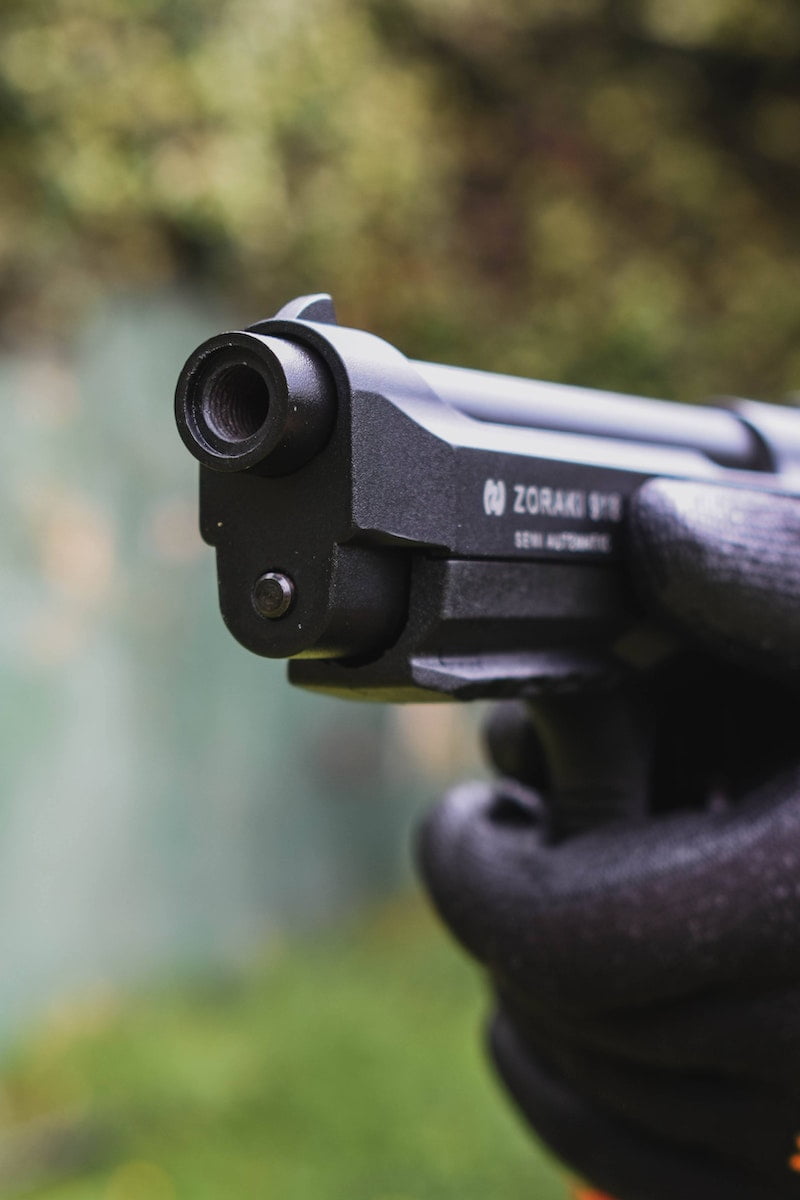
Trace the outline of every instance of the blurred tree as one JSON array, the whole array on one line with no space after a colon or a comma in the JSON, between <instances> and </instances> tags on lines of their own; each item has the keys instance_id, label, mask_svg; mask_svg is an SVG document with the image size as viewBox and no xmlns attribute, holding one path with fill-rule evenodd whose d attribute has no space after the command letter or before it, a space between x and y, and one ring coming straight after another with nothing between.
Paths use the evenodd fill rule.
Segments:
<instances>
[{"instance_id":1,"label":"blurred tree","mask_svg":"<svg viewBox=\"0 0 800 1200\"><path fill-rule=\"evenodd\" d=\"M0 21L0 254L4 266L0 305L7 339L60 331L105 289L175 282L218 290L252 318L301 289L333 289L346 318L397 338L410 351L533 375L696 398L728 389L775 396L800 381L800 253L796 217L800 176L800 11L791 0L509 0L305 0L5 0Z\"/></svg>"},{"instance_id":2,"label":"blurred tree","mask_svg":"<svg viewBox=\"0 0 800 1200\"><path fill-rule=\"evenodd\" d=\"M691 0L667 4L654 0L503 0L490 8L476 0L371 0L377 22L402 60L435 64L438 89L457 131L456 198L451 210L458 256L468 261L472 284L490 300L473 355L510 369L690 397L735 388L776 395L800 379L797 208L800 176L800 9L786 2L762 6L747 0Z\"/></svg>"}]
</instances>

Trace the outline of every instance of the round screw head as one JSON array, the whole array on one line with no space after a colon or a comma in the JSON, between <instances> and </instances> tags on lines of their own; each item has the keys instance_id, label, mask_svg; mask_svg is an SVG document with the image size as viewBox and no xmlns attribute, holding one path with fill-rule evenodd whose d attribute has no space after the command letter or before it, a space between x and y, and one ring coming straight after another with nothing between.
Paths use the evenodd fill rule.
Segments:
<instances>
[{"instance_id":1,"label":"round screw head","mask_svg":"<svg viewBox=\"0 0 800 1200\"><path fill-rule=\"evenodd\" d=\"M295 587L291 579L282 572L267 572L260 577L253 586L252 597L253 606L259 615L270 620L278 619L284 616L292 606L295 596Z\"/></svg>"}]
</instances>

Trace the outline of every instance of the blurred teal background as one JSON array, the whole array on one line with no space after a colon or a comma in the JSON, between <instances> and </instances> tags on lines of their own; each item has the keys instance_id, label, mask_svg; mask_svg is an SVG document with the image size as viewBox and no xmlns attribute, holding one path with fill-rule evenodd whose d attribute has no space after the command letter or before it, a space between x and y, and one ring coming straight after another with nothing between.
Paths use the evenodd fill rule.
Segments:
<instances>
[{"instance_id":1,"label":"blurred teal background","mask_svg":"<svg viewBox=\"0 0 800 1200\"><path fill-rule=\"evenodd\" d=\"M0 16L0 392L3 409L0 670L0 1037L7 1063L0 1089L0 1194L126 1200L278 1195L306 1200L430 1200L493 1196L564 1197L564 1185L494 1096L474 1048L483 1004L478 983L413 897L407 847L415 815L450 779L480 768L475 713L442 706L385 710L306 696L285 686L283 665L253 659L226 634L216 610L213 556L196 534L196 470L174 434L170 398L182 359L205 335L260 318L301 292L331 290L343 319L388 337L413 356L692 401L730 392L780 400L800 380L800 12L793 0L497 0L191 0L4 0Z\"/></svg>"},{"instance_id":2,"label":"blurred teal background","mask_svg":"<svg viewBox=\"0 0 800 1200\"><path fill-rule=\"evenodd\" d=\"M4 613L5 667L0 684L7 741L0 879L5 911L22 916L0 929L3 959L18 968L0 978L4 1031L55 995L95 980L135 981L157 968L238 960L274 932L348 912L358 901L390 892L406 880L405 850L411 810L423 783L405 747L414 723L373 706L342 706L287 688L283 663L263 662L245 653L226 633L218 615L213 559L197 533L196 468L177 443L169 403L179 359L224 319L174 294L143 299L116 298L87 318L66 361L10 355L3 376L11 402L5 430L14 451L0 484L10 553L3 556L8 605Z\"/></svg>"}]
</instances>

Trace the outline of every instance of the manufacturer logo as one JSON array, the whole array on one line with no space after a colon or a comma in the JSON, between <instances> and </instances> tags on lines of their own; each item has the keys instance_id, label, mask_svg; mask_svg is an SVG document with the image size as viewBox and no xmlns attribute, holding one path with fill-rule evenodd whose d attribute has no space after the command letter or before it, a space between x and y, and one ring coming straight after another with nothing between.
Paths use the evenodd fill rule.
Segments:
<instances>
[{"instance_id":1,"label":"manufacturer logo","mask_svg":"<svg viewBox=\"0 0 800 1200\"><path fill-rule=\"evenodd\" d=\"M503 480L494 480L490 478L485 481L483 492L483 506L487 515L502 516L506 507L506 486Z\"/></svg>"}]
</instances>

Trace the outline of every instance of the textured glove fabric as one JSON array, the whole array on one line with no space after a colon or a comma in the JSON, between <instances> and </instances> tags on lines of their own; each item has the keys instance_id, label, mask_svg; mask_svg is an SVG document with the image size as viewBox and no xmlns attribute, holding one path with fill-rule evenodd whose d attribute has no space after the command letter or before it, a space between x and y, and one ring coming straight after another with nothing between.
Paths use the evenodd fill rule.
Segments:
<instances>
[{"instance_id":1,"label":"textured glove fabric","mask_svg":"<svg viewBox=\"0 0 800 1200\"><path fill-rule=\"evenodd\" d=\"M641 488L634 503L631 525L633 568L637 585L667 622L679 627L721 656L757 671L786 675L800 671L800 503L791 498L678 481L651 480Z\"/></svg>"},{"instance_id":2,"label":"textured glove fabric","mask_svg":"<svg viewBox=\"0 0 800 1200\"><path fill-rule=\"evenodd\" d=\"M650 610L691 645L709 678L714 711L705 712L692 683L683 753L671 764L669 809L643 819L620 821L553 844L544 800L548 771L524 707L506 707L490 738L494 759L508 778L456 788L429 817L420 837L420 866L437 907L460 941L488 970L498 1005L489 1031L492 1054L505 1084L528 1120L559 1156L590 1183L622 1200L762 1200L800 1198L797 1150L800 1122L800 751L796 679L800 654L800 503L730 489L658 480L642 488L633 512L630 543L633 576Z\"/></svg>"}]
</instances>

